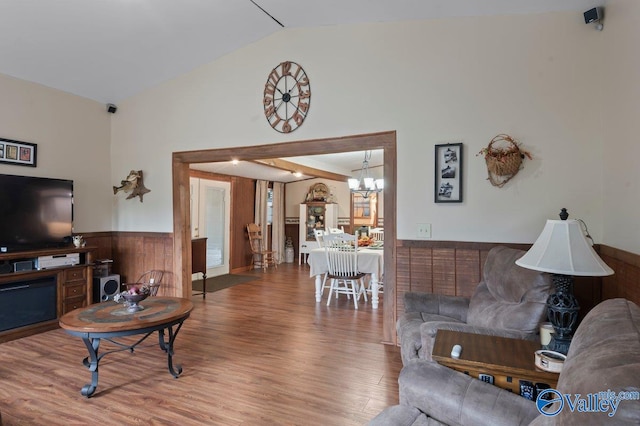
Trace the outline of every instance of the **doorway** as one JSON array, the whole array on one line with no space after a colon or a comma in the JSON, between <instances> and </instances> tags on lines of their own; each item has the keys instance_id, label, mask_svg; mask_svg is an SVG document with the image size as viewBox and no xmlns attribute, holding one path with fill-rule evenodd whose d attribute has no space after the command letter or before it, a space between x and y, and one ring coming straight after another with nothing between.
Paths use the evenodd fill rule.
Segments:
<instances>
[{"instance_id":1,"label":"doorway","mask_svg":"<svg viewBox=\"0 0 640 426\"><path fill-rule=\"evenodd\" d=\"M389 243L385 246L384 257L385 285L385 303L383 303L383 335L381 339L383 343L395 344L396 292L395 284L396 270L396 170L397 166L396 147L396 131L384 132L332 138L308 140L252 146L178 152L173 153L172 160L173 180L172 184L173 194L174 267L176 283L175 296L191 294L191 228L189 178L189 164L239 160L257 160L265 158L265 153L274 158L381 149L384 153L384 174L385 179L384 196L385 239Z\"/></svg>"},{"instance_id":2,"label":"doorway","mask_svg":"<svg viewBox=\"0 0 640 426\"><path fill-rule=\"evenodd\" d=\"M207 277L213 277L229 273L230 221L230 183L200 178L190 177L191 203L191 238L207 237L206 258Z\"/></svg>"}]
</instances>

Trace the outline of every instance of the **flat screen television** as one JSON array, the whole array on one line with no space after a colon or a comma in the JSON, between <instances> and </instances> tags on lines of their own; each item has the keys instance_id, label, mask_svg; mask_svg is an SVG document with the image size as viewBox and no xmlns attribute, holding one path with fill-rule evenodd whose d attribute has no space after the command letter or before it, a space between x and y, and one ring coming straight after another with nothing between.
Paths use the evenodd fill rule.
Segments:
<instances>
[{"instance_id":1,"label":"flat screen television","mask_svg":"<svg viewBox=\"0 0 640 426\"><path fill-rule=\"evenodd\" d=\"M4 252L46 248L64 247L68 245L73 231L73 180L9 175L0 175L0 251Z\"/></svg>"}]
</instances>

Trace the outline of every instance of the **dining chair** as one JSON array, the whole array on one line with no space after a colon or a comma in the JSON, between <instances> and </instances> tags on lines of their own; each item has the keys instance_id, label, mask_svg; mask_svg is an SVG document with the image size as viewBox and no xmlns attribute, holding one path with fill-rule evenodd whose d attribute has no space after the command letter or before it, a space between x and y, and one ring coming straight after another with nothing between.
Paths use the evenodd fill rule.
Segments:
<instances>
[{"instance_id":1,"label":"dining chair","mask_svg":"<svg viewBox=\"0 0 640 426\"><path fill-rule=\"evenodd\" d=\"M149 296L156 296L162 280L164 275L164 271L160 270L150 270L145 272L139 277L135 283L125 283L124 286L128 289L133 286L146 285L150 288L150 292Z\"/></svg>"},{"instance_id":2,"label":"dining chair","mask_svg":"<svg viewBox=\"0 0 640 426\"><path fill-rule=\"evenodd\" d=\"M277 264L275 259L276 255L274 251L265 249L261 226L254 223L251 223L246 226L251 250L253 258L254 267L258 268L260 267L265 270L272 265L277 269Z\"/></svg>"},{"instance_id":3,"label":"dining chair","mask_svg":"<svg viewBox=\"0 0 640 426\"><path fill-rule=\"evenodd\" d=\"M377 228L372 228L369 232L369 237L375 241L384 242L384 228L379 227ZM384 293L384 276L379 276L377 284L379 294L380 293ZM367 288L367 292L372 293L372 284L370 280Z\"/></svg>"},{"instance_id":4,"label":"dining chair","mask_svg":"<svg viewBox=\"0 0 640 426\"><path fill-rule=\"evenodd\" d=\"M328 233L335 234L339 234L344 233L344 227L340 227L342 228L330 228L328 229Z\"/></svg>"},{"instance_id":5,"label":"dining chair","mask_svg":"<svg viewBox=\"0 0 640 426\"><path fill-rule=\"evenodd\" d=\"M335 292L337 298L339 294L346 294L348 298L353 297L354 305L355 309L358 309L358 300L361 294L364 295L364 301L368 300L364 285L363 278L367 275L358 271L357 260L358 248L357 243L357 239L354 235L344 234L326 234L324 237L324 246L328 268L328 272L327 277L330 281L330 289L327 301L327 307L331 302L332 294Z\"/></svg>"},{"instance_id":6,"label":"dining chair","mask_svg":"<svg viewBox=\"0 0 640 426\"><path fill-rule=\"evenodd\" d=\"M369 231L369 237L375 240L376 241L384 241L384 229L382 228L374 228Z\"/></svg>"},{"instance_id":7,"label":"dining chair","mask_svg":"<svg viewBox=\"0 0 640 426\"><path fill-rule=\"evenodd\" d=\"M324 246L323 239L324 236L327 232L323 229L315 229L313 230L316 241L317 242L319 247L321 248Z\"/></svg>"},{"instance_id":8,"label":"dining chair","mask_svg":"<svg viewBox=\"0 0 640 426\"><path fill-rule=\"evenodd\" d=\"M314 229L314 235L320 249L324 247L324 237L327 233L328 232L323 229ZM327 277L328 273L325 273L322 278L322 284L321 291L322 295L324 293L324 289L328 287L327 282Z\"/></svg>"}]
</instances>

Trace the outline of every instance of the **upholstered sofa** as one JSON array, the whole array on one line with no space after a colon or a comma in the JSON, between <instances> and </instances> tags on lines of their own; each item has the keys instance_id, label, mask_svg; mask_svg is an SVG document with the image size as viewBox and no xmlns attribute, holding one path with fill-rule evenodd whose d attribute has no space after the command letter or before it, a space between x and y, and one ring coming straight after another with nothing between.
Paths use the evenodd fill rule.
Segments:
<instances>
[{"instance_id":1,"label":"upholstered sofa","mask_svg":"<svg viewBox=\"0 0 640 426\"><path fill-rule=\"evenodd\" d=\"M626 299L610 299L599 304L588 313L576 331L559 378L557 390L561 395L568 395L561 409L558 402L544 410L547 415L539 412L536 403L522 397L430 361L418 359L409 362L402 370L399 379L399 396L400 404L384 410L370 422L369 426L382 426L403 425L407 426L462 425L528 425L533 426L556 425L640 425L640 400L637 399L640 391L640 307ZM599 405L608 412L585 412L578 409L581 405L576 398L581 398L592 403L596 394L600 402L604 400L600 392L627 392L627 400L619 401L614 414L610 416L613 411L609 405ZM575 405L573 411L568 401ZM549 415L559 409L559 414Z\"/></svg>"},{"instance_id":2,"label":"upholstered sofa","mask_svg":"<svg viewBox=\"0 0 640 426\"><path fill-rule=\"evenodd\" d=\"M404 293L404 313L399 316L396 326L401 347L402 361L405 366L410 360L419 358L430 360L433 343L438 329L445 329L523 339L536 339L540 323L546 319L546 301L552 289L550 275L523 268L514 263L527 252L498 245L489 251L483 270L483 277L471 298L412 292Z\"/></svg>"}]
</instances>

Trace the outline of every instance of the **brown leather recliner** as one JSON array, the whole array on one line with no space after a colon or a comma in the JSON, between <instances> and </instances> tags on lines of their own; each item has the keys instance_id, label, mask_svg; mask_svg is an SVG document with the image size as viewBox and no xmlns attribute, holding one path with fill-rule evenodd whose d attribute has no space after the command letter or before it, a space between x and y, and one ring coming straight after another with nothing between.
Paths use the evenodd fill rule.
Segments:
<instances>
[{"instance_id":1,"label":"brown leather recliner","mask_svg":"<svg viewBox=\"0 0 640 426\"><path fill-rule=\"evenodd\" d=\"M540 323L546 320L546 301L552 289L551 275L523 268L514 263L527 252L498 245L490 250L483 269L483 279L479 284L471 298L439 295L428 293L409 292L404 295L405 313L399 317L396 325L404 366L412 359L420 358L431 360L431 352L438 328L443 329L523 339L536 339Z\"/></svg>"}]
</instances>

